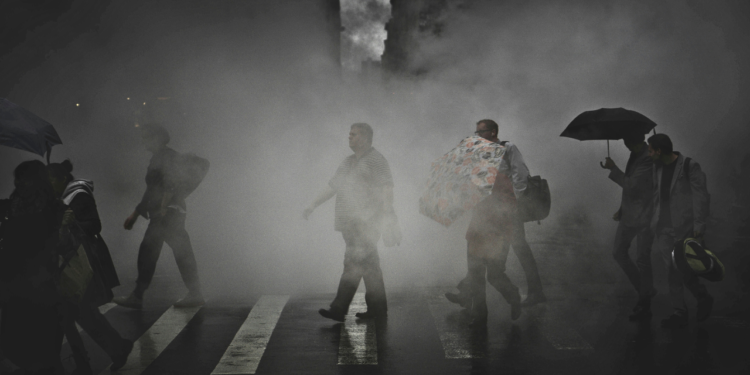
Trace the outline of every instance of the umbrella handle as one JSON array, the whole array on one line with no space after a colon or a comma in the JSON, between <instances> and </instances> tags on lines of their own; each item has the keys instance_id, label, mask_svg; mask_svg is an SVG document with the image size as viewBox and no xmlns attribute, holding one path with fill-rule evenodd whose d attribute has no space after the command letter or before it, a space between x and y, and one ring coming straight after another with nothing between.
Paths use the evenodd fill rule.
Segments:
<instances>
[{"instance_id":1,"label":"umbrella handle","mask_svg":"<svg viewBox=\"0 0 750 375\"><path fill-rule=\"evenodd\" d=\"M50 163L51 150L51 146L48 142L46 145L47 152L46 155L46 160L48 166Z\"/></svg>"}]
</instances>

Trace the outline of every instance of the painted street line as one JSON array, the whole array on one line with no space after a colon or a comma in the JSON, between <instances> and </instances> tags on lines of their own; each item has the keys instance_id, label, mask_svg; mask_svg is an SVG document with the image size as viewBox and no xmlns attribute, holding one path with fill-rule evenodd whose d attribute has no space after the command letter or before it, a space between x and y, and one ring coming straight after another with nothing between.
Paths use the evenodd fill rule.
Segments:
<instances>
[{"instance_id":1,"label":"painted street line","mask_svg":"<svg viewBox=\"0 0 750 375\"><path fill-rule=\"evenodd\" d=\"M357 319L354 315L358 312L365 312L367 308L364 297L364 293L357 293L353 299L345 321L342 325L341 329L338 356L338 365L378 365L377 353L376 324L374 320L370 319Z\"/></svg>"},{"instance_id":2,"label":"painted street line","mask_svg":"<svg viewBox=\"0 0 750 375\"><path fill-rule=\"evenodd\" d=\"M245 374L255 374L262 357L282 311L290 296L285 295L264 295L257 302L240 328L219 362L211 374L216 375Z\"/></svg>"},{"instance_id":3,"label":"painted street line","mask_svg":"<svg viewBox=\"0 0 750 375\"><path fill-rule=\"evenodd\" d=\"M101 314L104 314L115 306L116 306L116 304L112 302L99 306L99 310ZM79 333L83 331L83 328L79 326L76 322L76 326ZM63 340L62 345L68 344L67 343L67 337L64 337Z\"/></svg>"},{"instance_id":4,"label":"painted street line","mask_svg":"<svg viewBox=\"0 0 750 375\"><path fill-rule=\"evenodd\" d=\"M556 350L579 351L593 350L593 348L578 332L571 328L563 321L553 321L552 319L544 317L535 317L533 318L539 325L539 329L542 334L547 340Z\"/></svg>"},{"instance_id":5,"label":"painted street line","mask_svg":"<svg viewBox=\"0 0 750 375\"><path fill-rule=\"evenodd\" d=\"M137 375L142 373L163 351L169 344L183 329L202 307L180 308L176 308L172 305L134 344L133 349L124 367L116 371L112 371L108 368L101 373L103 375L109 374L132 375Z\"/></svg>"},{"instance_id":6,"label":"painted street line","mask_svg":"<svg viewBox=\"0 0 750 375\"><path fill-rule=\"evenodd\" d=\"M472 330L468 325L469 319L466 317L462 317L461 307L448 301L441 292L431 293L428 297L428 306L430 311L433 316L436 326L445 354L445 359L460 359L483 358L487 357L487 347L484 340L478 340L476 336L476 331Z\"/></svg>"}]
</instances>

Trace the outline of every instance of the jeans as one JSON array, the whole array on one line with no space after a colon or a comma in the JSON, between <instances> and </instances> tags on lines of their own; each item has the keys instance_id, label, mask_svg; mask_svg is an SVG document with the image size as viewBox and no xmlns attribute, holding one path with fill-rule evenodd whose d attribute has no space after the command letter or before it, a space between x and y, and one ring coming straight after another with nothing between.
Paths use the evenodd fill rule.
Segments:
<instances>
[{"instance_id":1,"label":"jeans","mask_svg":"<svg viewBox=\"0 0 750 375\"><path fill-rule=\"evenodd\" d=\"M364 280L366 291L365 296L368 312L373 312L380 315L387 313L387 306L385 289L377 249L377 242L381 236L376 226L363 223L356 223L348 226L342 233L346 246L344 261L344 270L342 274L335 299L330 306L332 311L347 314L351 302L362 279Z\"/></svg>"},{"instance_id":2,"label":"jeans","mask_svg":"<svg viewBox=\"0 0 750 375\"><path fill-rule=\"evenodd\" d=\"M200 293L200 285L195 258L189 236L184 227L186 215L172 209L168 209L167 214L161 217L152 217L149 224L139 249L138 260L138 277L134 294L140 298L151 283L164 241L171 247L179 270L186 287L193 293Z\"/></svg>"}]
</instances>

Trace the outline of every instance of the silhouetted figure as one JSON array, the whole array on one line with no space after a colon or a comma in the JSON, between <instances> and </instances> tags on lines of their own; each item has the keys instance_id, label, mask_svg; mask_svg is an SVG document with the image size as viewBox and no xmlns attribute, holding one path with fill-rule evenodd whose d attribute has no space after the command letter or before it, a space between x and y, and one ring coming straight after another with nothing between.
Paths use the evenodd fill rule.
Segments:
<instances>
[{"instance_id":1,"label":"silhouetted figure","mask_svg":"<svg viewBox=\"0 0 750 375\"><path fill-rule=\"evenodd\" d=\"M74 178L72 174L73 166L69 159L59 163L53 163L47 166L51 184L57 197L72 211L75 220L70 231L76 238L75 242L83 244L93 275L80 302L69 307L69 315L65 327L65 333L73 351L78 373L91 373L86 352L75 324L76 321L86 332L110 357L113 363L111 369L118 369L124 365L133 345L129 340L123 339L97 308L111 301L113 297L112 289L120 284L109 250L100 233L101 223L93 194L94 186L92 181Z\"/></svg>"},{"instance_id":2,"label":"silhouetted figure","mask_svg":"<svg viewBox=\"0 0 750 375\"><path fill-rule=\"evenodd\" d=\"M519 261L524 271L528 287L527 298L522 302L522 306L531 306L546 301L537 265L530 247L526 240L524 224L520 216L515 215L513 222L513 233L511 246ZM503 161L508 168L516 197L521 197L525 194L529 172L521 154L517 147L510 142L500 142L498 138L499 126L494 120L484 119L477 122L475 134L490 141L503 144L507 148L506 155ZM470 288L468 276L458 284L459 293L446 293L446 297L452 302L459 304L464 307L468 307L468 296Z\"/></svg>"},{"instance_id":3,"label":"silhouetted figure","mask_svg":"<svg viewBox=\"0 0 750 375\"><path fill-rule=\"evenodd\" d=\"M677 328L688 326L688 312L684 297L684 286L698 299L696 318L698 322L709 318L713 304L713 298L699 281L697 276L683 274L673 264L672 251L676 241L681 241L688 237L702 240L705 231L709 208L709 196L706 183L706 176L698 163L675 151L669 137L664 134L655 134L648 139L649 155L655 163L654 176L653 202L654 214L652 218L651 225L656 237L654 247L661 255L667 268L670 300L674 310L673 314L661 321L662 327Z\"/></svg>"},{"instance_id":4,"label":"silhouetted figure","mask_svg":"<svg viewBox=\"0 0 750 375\"><path fill-rule=\"evenodd\" d=\"M349 146L355 152L344 160L329 183L328 188L318 196L311 206L304 210L303 216L306 220L315 208L336 195L335 218L335 230L342 233L346 246L344 261L344 268L336 296L329 309L320 309L319 313L323 316L337 321L343 321L358 287L360 280L364 279L366 290L365 298L367 306L367 312L355 314L360 318L383 318L387 316L387 301L377 248L377 243L380 238L383 221L389 221L391 225L386 225L387 230L399 232L384 234L387 247L400 242L400 231L392 224L396 222L396 217L393 207L393 181L388 163L381 153L372 147L373 131L369 124L362 123L354 123L349 134Z\"/></svg>"},{"instance_id":5,"label":"silhouetted figure","mask_svg":"<svg viewBox=\"0 0 750 375\"><path fill-rule=\"evenodd\" d=\"M165 241L172 249L178 268L188 291L186 296L174 304L175 307L186 307L199 306L204 304L195 258L189 236L185 229L186 211L185 198L176 179L179 174L176 162L179 156L178 152L166 146L171 138L165 128L157 124L146 124L141 127L143 143L147 151L153 153L146 175L147 188L141 201L124 223L124 229L131 230L139 215L150 220L149 224L139 249L138 262L138 277L134 291L128 297L114 297L113 302L123 306L137 309L141 308L144 293L152 281L157 261Z\"/></svg>"},{"instance_id":6,"label":"silhouetted figure","mask_svg":"<svg viewBox=\"0 0 750 375\"><path fill-rule=\"evenodd\" d=\"M651 249L654 237L650 227L653 199L653 162L649 156L648 145L644 142L645 136L641 134L634 134L623 139L625 144L631 152L624 172L620 170L611 158L607 157L602 167L610 170L609 178L623 188L622 199L620 208L613 218L618 221L618 225L614 243L613 257L623 270L631 283L639 294L638 302L630 316L631 320L647 319L652 316L650 308L651 300L657 293L653 283L651 259ZM632 240L637 237L636 258L635 264L628 253Z\"/></svg>"},{"instance_id":7,"label":"silhouetted figure","mask_svg":"<svg viewBox=\"0 0 750 375\"><path fill-rule=\"evenodd\" d=\"M34 160L24 162L17 166L14 172L14 190L9 199L0 204L0 219L2 223L0 230L0 297L2 303L2 322L0 326L0 343L4 355L17 366L30 374L52 374L63 369L59 358L62 340L62 307L55 281L58 264L57 245L61 226L63 207L56 201L44 163Z\"/></svg>"}]
</instances>

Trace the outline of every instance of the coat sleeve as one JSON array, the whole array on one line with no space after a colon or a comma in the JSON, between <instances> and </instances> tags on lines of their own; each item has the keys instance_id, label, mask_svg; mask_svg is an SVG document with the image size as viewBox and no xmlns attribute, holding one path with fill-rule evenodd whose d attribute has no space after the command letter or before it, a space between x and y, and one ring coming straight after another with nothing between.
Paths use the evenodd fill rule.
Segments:
<instances>
[{"instance_id":1,"label":"coat sleeve","mask_svg":"<svg viewBox=\"0 0 750 375\"><path fill-rule=\"evenodd\" d=\"M613 168L609 174L609 178L620 186L625 190L629 191L646 190L650 190L652 187L651 181L653 164L650 160L643 158L639 158L633 168L633 172L630 176L626 176L624 172L617 167Z\"/></svg>"},{"instance_id":2,"label":"coat sleeve","mask_svg":"<svg viewBox=\"0 0 750 375\"><path fill-rule=\"evenodd\" d=\"M89 236L93 236L101 232L101 223L94 198L88 194L78 193L70 203L70 207L74 212L76 220L84 232Z\"/></svg>"},{"instance_id":3,"label":"coat sleeve","mask_svg":"<svg viewBox=\"0 0 750 375\"><path fill-rule=\"evenodd\" d=\"M530 174L522 155L516 146L511 143L508 158L508 162L510 166L513 188L516 196L520 196L524 194L527 186L527 181Z\"/></svg>"},{"instance_id":4,"label":"coat sleeve","mask_svg":"<svg viewBox=\"0 0 750 375\"><path fill-rule=\"evenodd\" d=\"M699 164L693 160L691 160L689 165L690 181L689 181L691 189L693 210L693 231L701 233L705 233L707 219L709 214L710 196L707 189L707 179Z\"/></svg>"}]
</instances>

